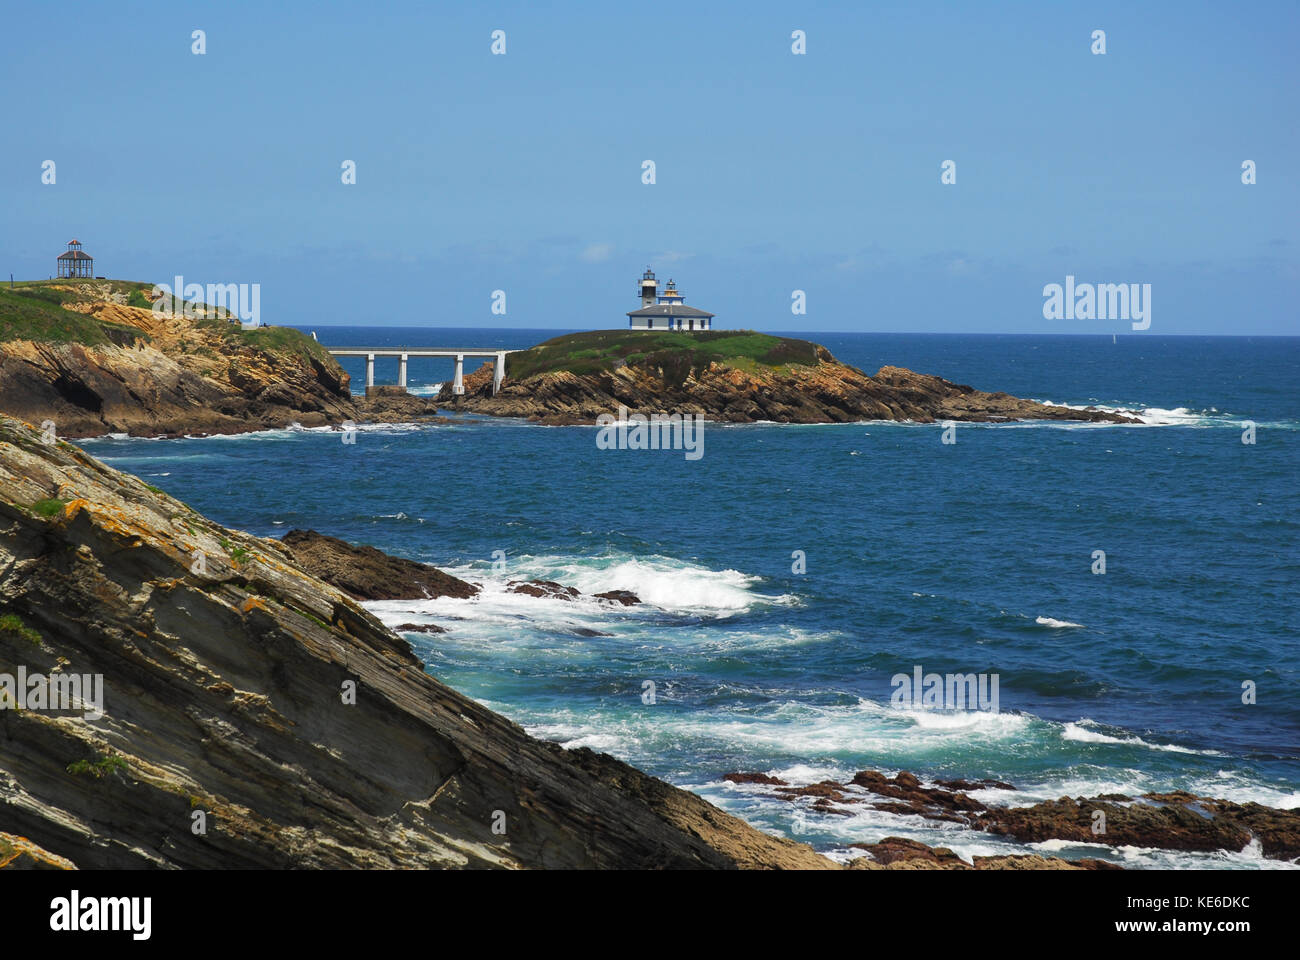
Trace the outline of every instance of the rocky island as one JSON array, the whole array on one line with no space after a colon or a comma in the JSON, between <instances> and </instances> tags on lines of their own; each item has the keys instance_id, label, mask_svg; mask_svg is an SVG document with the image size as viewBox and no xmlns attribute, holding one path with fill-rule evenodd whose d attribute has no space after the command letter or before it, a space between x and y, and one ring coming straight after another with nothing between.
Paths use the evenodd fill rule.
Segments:
<instances>
[{"instance_id":1,"label":"rocky island","mask_svg":"<svg viewBox=\"0 0 1300 960\"><path fill-rule=\"evenodd\" d=\"M1130 416L1099 410L1080 410L1021 399L1002 392L990 393L895 366L883 366L873 377L837 360L825 347L806 341L741 330L692 332L609 330L565 335L509 356L503 388L494 395L490 362L465 378L465 394L457 397L446 384L436 399L442 407L497 416L522 417L545 424L590 424L622 406L635 413L671 412L729 422L831 423L879 420L923 422L954 421L1064 420L1121 423L1139 422Z\"/></svg>"}]
</instances>

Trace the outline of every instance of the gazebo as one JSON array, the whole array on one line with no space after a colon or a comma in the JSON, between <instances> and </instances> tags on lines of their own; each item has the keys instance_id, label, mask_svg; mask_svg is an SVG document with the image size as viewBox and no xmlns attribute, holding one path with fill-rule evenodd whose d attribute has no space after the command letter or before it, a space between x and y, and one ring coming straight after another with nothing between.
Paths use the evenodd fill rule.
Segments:
<instances>
[{"instance_id":1,"label":"gazebo","mask_svg":"<svg viewBox=\"0 0 1300 960\"><path fill-rule=\"evenodd\" d=\"M79 240L73 239L67 243L68 250L57 257L58 277L74 278L79 277L89 278L94 276L93 265L93 258L82 251L82 246Z\"/></svg>"}]
</instances>

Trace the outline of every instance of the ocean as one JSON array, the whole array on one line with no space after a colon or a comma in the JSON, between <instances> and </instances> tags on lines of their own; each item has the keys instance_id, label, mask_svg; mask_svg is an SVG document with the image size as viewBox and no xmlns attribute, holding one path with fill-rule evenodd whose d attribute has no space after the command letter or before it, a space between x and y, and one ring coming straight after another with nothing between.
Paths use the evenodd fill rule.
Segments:
<instances>
[{"instance_id":1,"label":"ocean","mask_svg":"<svg viewBox=\"0 0 1300 960\"><path fill-rule=\"evenodd\" d=\"M92 454L146 479L219 522L270 537L301 526L423 561L485 586L478 599L369 603L385 622L433 621L449 632L408 636L433 675L548 739L607 752L702 796L764 830L801 839L838 860L853 856L847 844L904 835L969 856L1027 852L1025 846L949 824L866 809L835 816L771 796L771 788L723 781L727 772L766 772L799 785L870 769L936 778L994 778L1017 786L973 793L987 803L1025 804L1058 797L1176 790L1285 808L1300 807L1300 603L1300 338L854 334L799 332L870 374L886 363L1051 403L1141 410L1143 425L958 424L945 444L942 425L873 422L841 425L707 424L699 460L675 450L598 450L595 429L459 416L452 425L361 427L352 446L328 431L291 429L198 440L95 439L82 444ZM327 345L524 347L566 331L316 328ZM928 673L996 676L997 710L941 711L894 706L895 676ZM1067 857L1101 857L1133 867L1287 868L1252 849L1221 855L1054 842L1030 848ZM505 591L508 579L553 579L588 593L625 588L646 602L630 607L534 598ZM450 360L411 360L411 389L429 394L452 374ZM378 360L379 382L396 382L396 360ZM364 382L363 360L347 360L356 388Z\"/></svg>"}]
</instances>

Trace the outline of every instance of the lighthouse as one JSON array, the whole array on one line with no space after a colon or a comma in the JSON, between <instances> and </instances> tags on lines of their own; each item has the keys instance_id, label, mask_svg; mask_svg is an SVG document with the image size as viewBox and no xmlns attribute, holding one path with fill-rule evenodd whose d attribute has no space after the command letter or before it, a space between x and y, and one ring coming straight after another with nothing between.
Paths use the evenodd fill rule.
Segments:
<instances>
[{"instance_id":1,"label":"lighthouse","mask_svg":"<svg viewBox=\"0 0 1300 960\"><path fill-rule=\"evenodd\" d=\"M657 293L657 282L653 270L648 266L641 279L639 289L640 296L642 307L652 306L656 303Z\"/></svg>"},{"instance_id":2,"label":"lighthouse","mask_svg":"<svg viewBox=\"0 0 1300 960\"><path fill-rule=\"evenodd\" d=\"M659 293L658 282L652 269L648 267L639 281L640 309L628 312L629 328L636 330L657 330L704 331L711 329L711 322L714 314L686 305L674 282L671 278L662 294Z\"/></svg>"}]
</instances>

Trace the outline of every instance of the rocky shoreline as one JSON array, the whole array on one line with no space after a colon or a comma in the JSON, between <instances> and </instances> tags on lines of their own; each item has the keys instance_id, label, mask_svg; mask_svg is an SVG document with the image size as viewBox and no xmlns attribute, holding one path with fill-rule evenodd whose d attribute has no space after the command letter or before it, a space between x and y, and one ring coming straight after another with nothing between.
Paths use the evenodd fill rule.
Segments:
<instances>
[{"instance_id":1,"label":"rocky shoreline","mask_svg":"<svg viewBox=\"0 0 1300 960\"><path fill-rule=\"evenodd\" d=\"M294 426L340 428L344 423L445 422L438 409L527 419L547 425L589 424L624 407L632 413L676 413L725 422L837 423L873 420L995 422L1032 419L1119 423L1139 422L1121 413L1047 405L887 365L872 376L841 362L820 344L744 331L706 332L682 340L604 330L557 338L511 355L500 391L494 394L491 362L464 378L465 394L456 396L448 382L435 398L411 396L399 388L374 388L364 397L352 396L349 376L323 346L290 327L246 331L225 321L156 313L147 306L146 285L109 281L76 281L20 290L4 304L5 311L42 311L40 320L0 338L0 411L32 423L52 422L57 436L79 438L116 434L163 437L233 434ZM589 342L616 353L570 349ZM66 331L70 323L81 328L75 338ZM568 364L555 361L569 348Z\"/></svg>"},{"instance_id":2,"label":"rocky shoreline","mask_svg":"<svg viewBox=\"0 0 1300 960\"><path fill-rule=\"evenodd\" d=\"M0 412L37 424L52 421L56 435L74 439L116 434L156 438L242 433L293 426L336 428L346 422L438 422L437 405L431 398L386 394L355 398L350 391L350 378L328 351L300 332L285 327L245 331L223 320L198 320L181 315L156 314L149 308L130 304L119 282L80 281L41 289L48 295L64 298L59 310L39 299L48 315L48 335L0 340ZM81 340L60 339L58 315L68 316L84 325Z\"/></svg>"},{"instance_id":3,"label":"rocky shoreline","mask_svg":"<svg viewBox=\"0 0 1300 960\"><path fill-rule=\"evenodd\" d=\"M465 395L457 397L446 384L435 399L444 410L526 419L545 425L592 425L603 415L615 415L621 406L630 413L698 415L710 420L733 423L840 423L879 420L931 423L940 421L999 422L1022 420L1076 421L1102 423L1140 423L1136 417L1095 409L1081 410L1018 398L1002 392L989 392L894 366L884 366L872 377L835 359L824 347L813 344L817 362L770 368L714 361L705 366L673 371L649 361L623 363L611 369L579 374L567 370L539 373L519 379L509 376L511 358L500 392L492 394L493 365L490 361L464 378Z\"/></svg>"},{"instance_id":4,"label":"rocky shoreline","mask_svg":"<svg viewBox=\"0 0 1300 960\"><path fill-rule=\"evenodd\" d=\"M1026 844L1056 841L1079 844L1200 852L1238 852L1256 843L1263 858L1290 861L1300 859L1300 810L1281 810L1254 803L1243 804L1181 792L1063 798L1024 805L987 805L969 794L987 789L1015 791L1013 784L989 780L935 780L928 787L915 775L904 770L890 777L878 771L859 771L847 784L830 780L796 786L764 773L730 773L723 780L770 789L769 797L805 805L819 816L852 816L857 807L952 824ZM851 848L868 850L876 864L908 863L909 868L962 869L972 868L949 850L929 847L916 841L892 837L875 844L850 843ZM1118 869L1117 865L1100 859L1086 858L1072 863L1086 869ZM988 869L991 865L975 862L974 869Z\"/></svg>"},{"instance_id":5,"label":"rocky shoreline","mask_svg":"<svg viewBox=\"0 0 1300 960\"><path fill-rule=\"evenodd\" d=\"M0 868L416 867L1027 870L1112 868L1101 858L1066 859L1034 852L963 860L950 850L891 835L861 838L833 861L801 843L765 834L706 802L608 756L541 741L430 676L407 642L366 611L357 598L476 596L480 587L427 566L306 530L271 541L219 526L173 498L23 423L0 417L0 675L102 676L101 716L86 716L85 700L64 710L0 709ZM972 794L1015 787L998 781L939 780L926 784L913 774L861 771L849 781L791 784L767 773L731 773L724 779L829 817L865 808L940 822L1025 844L1053 841L1199 851L1237 851L1256 843L1265 858L1300 858L1300 813L1180 793L1070 798L1016 806L986 804ZM576 590L550 581L513 581L509 588L555 603L573 602ZM634 594L615 590L597 599L608 604L638 604ZM1093 831L1099 811L1105 817L1104 839ZM439 633L437 625L406 624L403 628Z\"/></svg>"},{"instance_id":6,"label":"rocky shoreline","mask_svg":"<svg viewBox=\"0 0 1300 960\"><path fill-rule=\"evenodd\" d=\"M1300 858L1300 813L1177 792L1066 798L1018 806L984 804L970 795L984 790L1017 791L1013 784L997 780L937 779L927 785L907 770L890 775L868 769L844 783L829 780L798 785L764 773L728 773L723 781L769 789L768 795L823 816L850 816L861 806L903 816L948 823L1025 844L1059 841L1081 844L1202 852L1237 852L1256 842L1264 858L1286 860ZM283 542L294 545L305 568L338 587L346 584L332 580L332 569L375 569L377 589L352 594L360 599L415 599L440 596L467 598L477 595L480 588L424 565L389 557L371 547L356 547L314 532L290 531ZM1123 870L1123 866L1099 857L1067 858L1033 853L975 857L969 863L948 848L928 846L914 839L887 836L878 841L849 843L848 849L866 854L846 860L851 869L1021 870L1032 869ZM508 590L542 599L570 602L583 596L575 589L553 581L509 581ZM641 602L628 591L612 591L595 598L627 605ZM409 623L398 626L398 632L446 632L438 625ZM408 566L416 568L417 576L402 575ZM312 553L305 553L298 544L312 544Z\"/></svg>"},{"instance_id":7,"label":"rocky shoreline","mask_svg":"<svg viewBox=\"0 0 1300 960\"><path fill-rule=\"evenodd\" d=\"M607 756L533 739L515 724L438 682L401 639L342 591L303 571L286 545L219 526L167 495L21 423L0 417L0 665L2 674L103 677L102 716L36 709L0 709L0 862L21 866L204 868L712 868L829 869L836 866L804 845L765 834L698 798Z\"/></svg>"}]
</instances>

